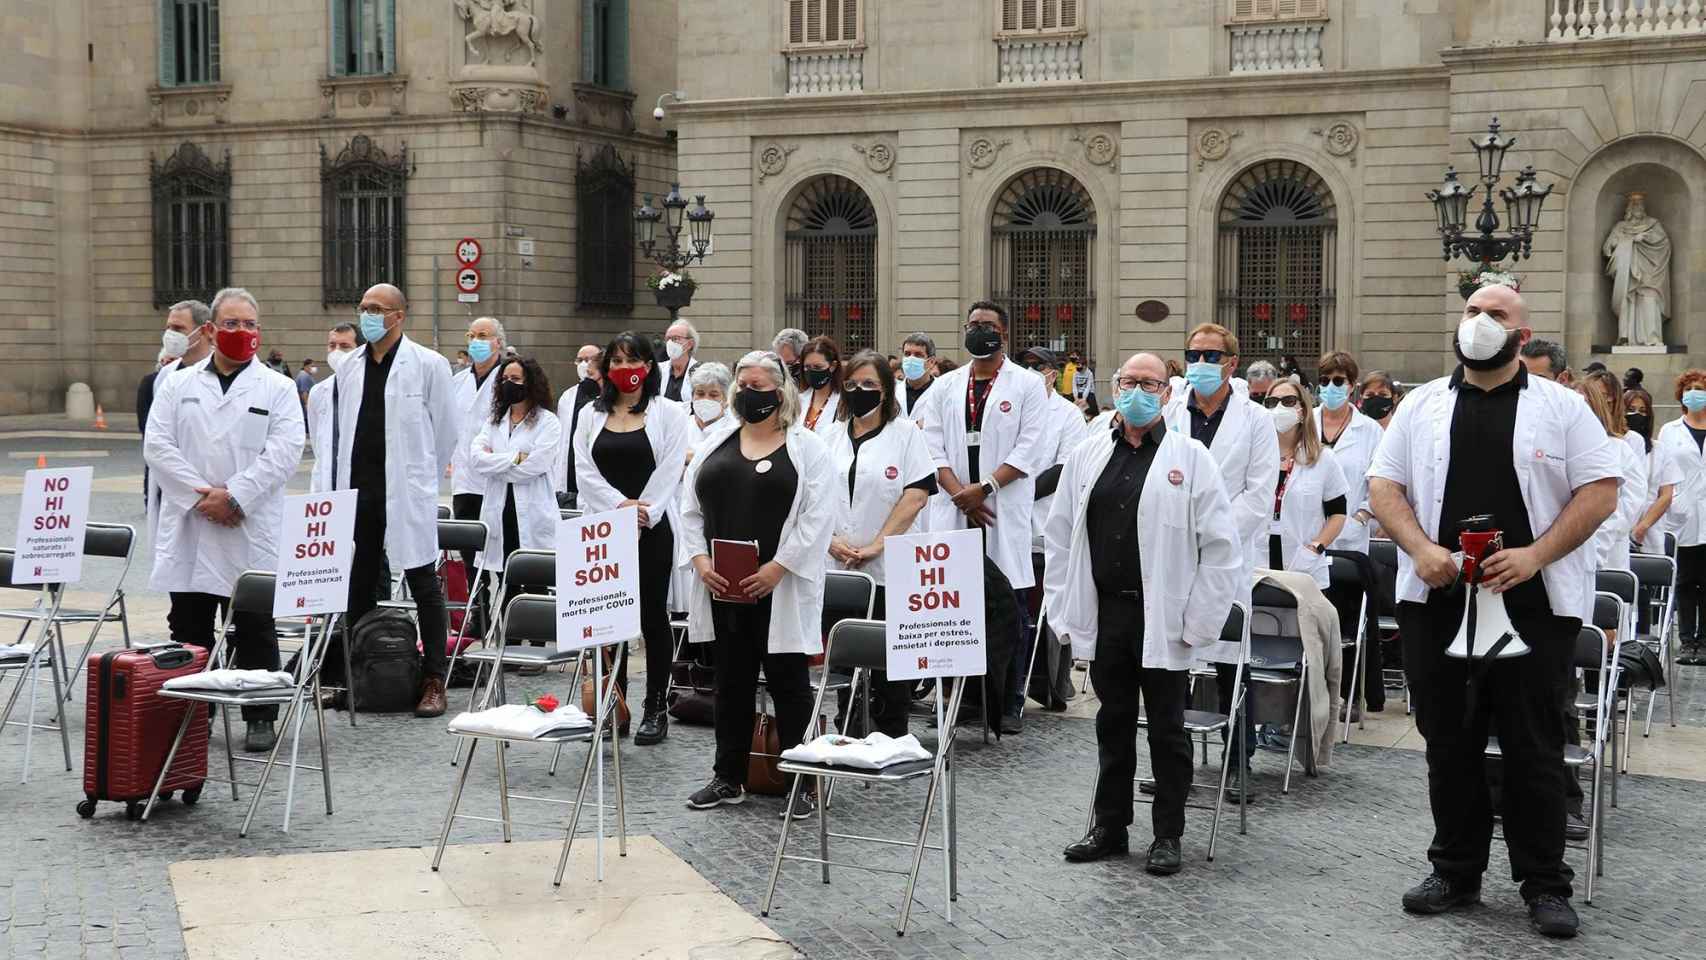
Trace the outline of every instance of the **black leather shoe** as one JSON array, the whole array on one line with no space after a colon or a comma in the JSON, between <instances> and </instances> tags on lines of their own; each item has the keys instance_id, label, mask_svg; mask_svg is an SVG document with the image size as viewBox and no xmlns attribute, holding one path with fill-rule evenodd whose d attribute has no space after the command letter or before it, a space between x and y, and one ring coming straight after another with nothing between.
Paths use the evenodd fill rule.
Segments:
<instances>
[{"instance_id":1,"label":"black leather shoe","mask_svg":"<svg viewBox=\"0 0 1706 960\"><path fill-rule=\"evenodd\" d=\"M999 725L999 732L1004 735L1011 735L1023 733L1023 722L1022 717L1017 711L1002 714Z\"/></svg>"},{"instance_id":2,"label":"black leather shoe","mask_svg":"<svg viewBox=\"0 0 1706 960\"><path fill-rule=\"evenodd\" d=\"M244 743L244 751L250 753L260 753L270 751L275 746L277 739L273 721L251 720L246 722L246 729Z\"/></svg>"},{"instance_id":3,"label":"black leather shoe","mask_svg":"<svg viewBox=\"0 0 1706 960\"><path fill-rule=\"evenodd\" d=\"M1115 855L1124 856L1129 854L1129 842L1126 830L1119 828L1098 825L1093 827L1081 840L1070 845L1064 851L1064 857L1071 862L1091 862Z\"/></svg>"},{"instance_id":4,"label":"black leather shoe","mask_svg":"<svg viewBox=\"0 0 1706 960\"><path fill-rule=\"evenodd\" d=\"M654 745L666 740L668 727L668 716L665 710L648 708L645 713L633 738L635 745Z\"/></svg>"},{"instance_id":5,"label":"black leather shoe","mask_svg":"<svg viewBox=\"0 0 1706 960\"><path fill-rule=\"evenodd\" d=\"M1182 863L1180 840L1176 838L1156 838L1150 846L1145 868L1149 874L1165 876L1176 874L1180 871Z\"/></svg>"},{"instance_id":6,"label":"black leather shoe","mask_svg":"<svg viewBox=\"0 0 1706 960\"><path fill-rule=\"evenodd\" d=\"M1591 835L1589 826L1580 812L1567 813L1565 829L1566 840L1575 841L1585 841Z\"/></svg>"},{"instance_id":7,"label":"black leather shoe","mask_svg":"<svg viewBox=\"0 0 1706 960\"><path fill-rule=\"evenodd\" d=\"M1418 885L1405 892L1402 899L1403 908L1407 912L1415 914L1439 914L1464 906L1479 904L1481 900L1481 890L1479 882L1474 884L1449 879L1436 872L1427 877Z\"/></svg>"},{"instance_id":8,"label":"black leather shoe","mask_svg":"<svg viewBox=\"0 0 1706 960\"><path fill-rule=\"evenodd\" d=\"M1567 939L1577 936L1580 920L1568 899L1554 894L1543 894L1527 901L1531 924L1536 931L1548 937Z\"/></svg>"}]
</instances>

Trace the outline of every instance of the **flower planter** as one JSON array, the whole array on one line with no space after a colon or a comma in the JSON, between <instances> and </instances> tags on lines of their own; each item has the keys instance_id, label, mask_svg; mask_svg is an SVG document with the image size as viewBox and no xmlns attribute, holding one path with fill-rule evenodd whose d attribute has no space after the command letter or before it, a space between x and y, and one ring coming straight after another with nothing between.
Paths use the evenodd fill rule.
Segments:
<instances>
[{"instance_id":1,"label":"flower planter","mask_svg":"<svg viewBox=\"0 0 1706 960\"><path fill-rule=\"evenodd\" d=\"M652 291L659 306L674 311L687 307L691 302L695 288L681 284L677 284L666 288L657 288Z\"/></svg>"}]
</instances>

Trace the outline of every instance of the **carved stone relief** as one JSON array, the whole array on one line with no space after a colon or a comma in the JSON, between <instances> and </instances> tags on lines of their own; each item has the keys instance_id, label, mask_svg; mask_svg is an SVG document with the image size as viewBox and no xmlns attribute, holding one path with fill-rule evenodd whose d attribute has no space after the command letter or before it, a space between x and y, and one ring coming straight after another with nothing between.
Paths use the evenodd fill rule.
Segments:
<instances>
[{"instance_id":1,"label":"carved stone relief","mask_svg":"<svg viewBox=\"0 0 1706 960\"><path fill-rule=\"evenodd\" d=\"M980 136L969 141L964 149L968 176L978 169L987 169L993 165L1001 152L1013 142L1009 139L996 140Z\"/></svg>"},{"instance_id":2,"label":"carved stone relief","mask_svg":"<svg viewBox=\"0 0 1706 960\"><path fill-rule=\"evenodd\" d=\"M763 144L759 151L756 165L759 172L759 183L785 171L790 155L799 148L793 145L784 145L774 142Z\"/></svg>"}]
</instances>

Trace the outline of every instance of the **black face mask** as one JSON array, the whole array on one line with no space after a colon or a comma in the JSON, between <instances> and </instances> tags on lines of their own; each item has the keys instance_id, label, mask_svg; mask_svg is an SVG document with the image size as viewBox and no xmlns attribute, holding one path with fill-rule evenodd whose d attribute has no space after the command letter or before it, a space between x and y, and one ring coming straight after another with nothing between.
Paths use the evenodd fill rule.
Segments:
<instances>
[{"instance_id":1,"label":"black face mask","mask_svg":"<svg viewBox=\"0 0 1706 960\"><path fill-rule=\"evenodd\" d=\"M1648 415L1644 413L1631 412L1626 415L1626 420L1628 429L1645 436L1650 428L1650 420Z\"/></svg>"},{"instance_id":2,"label":"black face mask","mask_svg":"<svg viewBox=\"0 0 1706 960\"><path fill-rule=\"evenodd\" d=\"M803 361L797 361L788 365L788 370L791 377L797 382L801 380L803 375L804 369Z\"/></svg>"},{"instance_id":3,"label":"black face mask","mask_svg":"<svg viewBox=\"0 0 1706 960\"><path fill-rule=\"evenodd\" d=\"M882 393L880 389L867 389L862 388L846 390L844 394L844 399L852 413L857 417L862 417L867 415L878 408L882 402Z\"/></svg>"},{"instance_id":4,"label":"black face mask","mask_svg":"<svg viewBox=\"0 0 1706 960\"><path fill-rule=\"evenodd\" d=\"M1364 415L1376 420L1384 419L1392 410L1394 406L1393 398L1377 395L1372 395L1363 398L1360 409Z\"/></svg>"},{"instance_id":5,"label":"black face mask","mask_svg":"<svg viewBox=\"0 0 1706 960\"><path fill-rule=\"evenodd\" d=\"M756 423L766 420L780 407L782 400L782 393L776 390L762 391L743 389L734 398L732 405L736 413L748 423Z\"/></svg>"},{"instance_id":6,"label":"black face mask","mask_svg":"<svg viewBox=\"0 0 1706 960\"><path fill-rule=\"evenodd\" d=\"M968 353L976 359L986 359L993 356L1001 349L1002 341L1001 334L992 328L984 327L975 327L965 332L964 345Z\"/></svg>"},{"instance_id":7,"label":"black face mask","mask_svg":"<svg viewBox=\"0 0 1706 960\"><path fill-rule=\"evenodd\" d=\"M499 398L504 404L513 405L519 403L527 399L528 392L525 384L506 380L499 384Z\"/></svg>"},{"instance_id":8,"label":"black face mask","mask_svg":"<svg viewBox=\"0 0 1706 960\"><path fill-rule=\"evenodd\" d=\"M1470 370L1487 371L1497 369L1510 363L1516 356L1521 344L1521 330L1512 330L1508 333L1505 345L1491 357L1484 360L1473 360L1464 355L1454 334L1452 338L1453 351L1460 363Z\"/></svg>"},{"instance_id":9,"label":"black face mask","mask_svg":"<svg viewBox=\"0 0 1706 960\"><path fill-rule=\"evenodd\" d=\"M804 372L804 379L807 385L814 390L823 388L831 382L834 371L830 368L806 368Z\"/></svg>"}]
</instances>

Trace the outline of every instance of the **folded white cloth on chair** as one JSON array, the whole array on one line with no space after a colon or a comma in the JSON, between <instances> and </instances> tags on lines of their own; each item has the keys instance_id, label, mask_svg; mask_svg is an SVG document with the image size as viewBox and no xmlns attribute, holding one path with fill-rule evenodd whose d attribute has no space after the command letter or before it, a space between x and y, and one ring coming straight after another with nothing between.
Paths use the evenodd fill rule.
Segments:
<instances>
[{"instance_id":1,"label":"folded white cloth on chair","mask_svg":"<svg viewBox=\"0 0 1706 960\"><path fill-rule=\"evenodd\" d=\"M797 762L826 764L864 769L879 770L899 763L931 759L932 754L921 745L916 736L909 734L899 738L891 738L879 731L861 739L831 734L821 735L815 739L784 751L781 755L782 759Z\"/></svg>"},{"instance_id":2,"label":"folded white cloth on chair","mask_svg":"<svg viewBox=\"0 0 1706 960\"><path fill-rule=\"evenodd\" d=\"M215 669L185 675L168 679L163 685L164 690L191 690L228 692L237 693L251 691L293 687L295 681L291 674L283 671L244 669Z\"/></svg>"},{"instance_id":3,"label":"folded white cloth on chair","mask_svg":"<svg viewBox=\"0 0 1706 960\"><path fill-rule=\"evenodd\" d=\"M9 660L25 660L29 658L32 648L21 644L0 644L0 661Z\"/></svg>"},{"instance_id":4,"label":"folded white cloth on chair","mask_svg":"<svg viewBox=\"0 0 1706 960\"><path fill-rule=\"evenodd\" d=\"M479 711L460 713L449 722L449 732L453 734L469 734L526 739L531 739L589 729L593 726L591 718L576 705L562 705L548 714L526 704L507 704Z\"/></svg>"}]
</instances>

